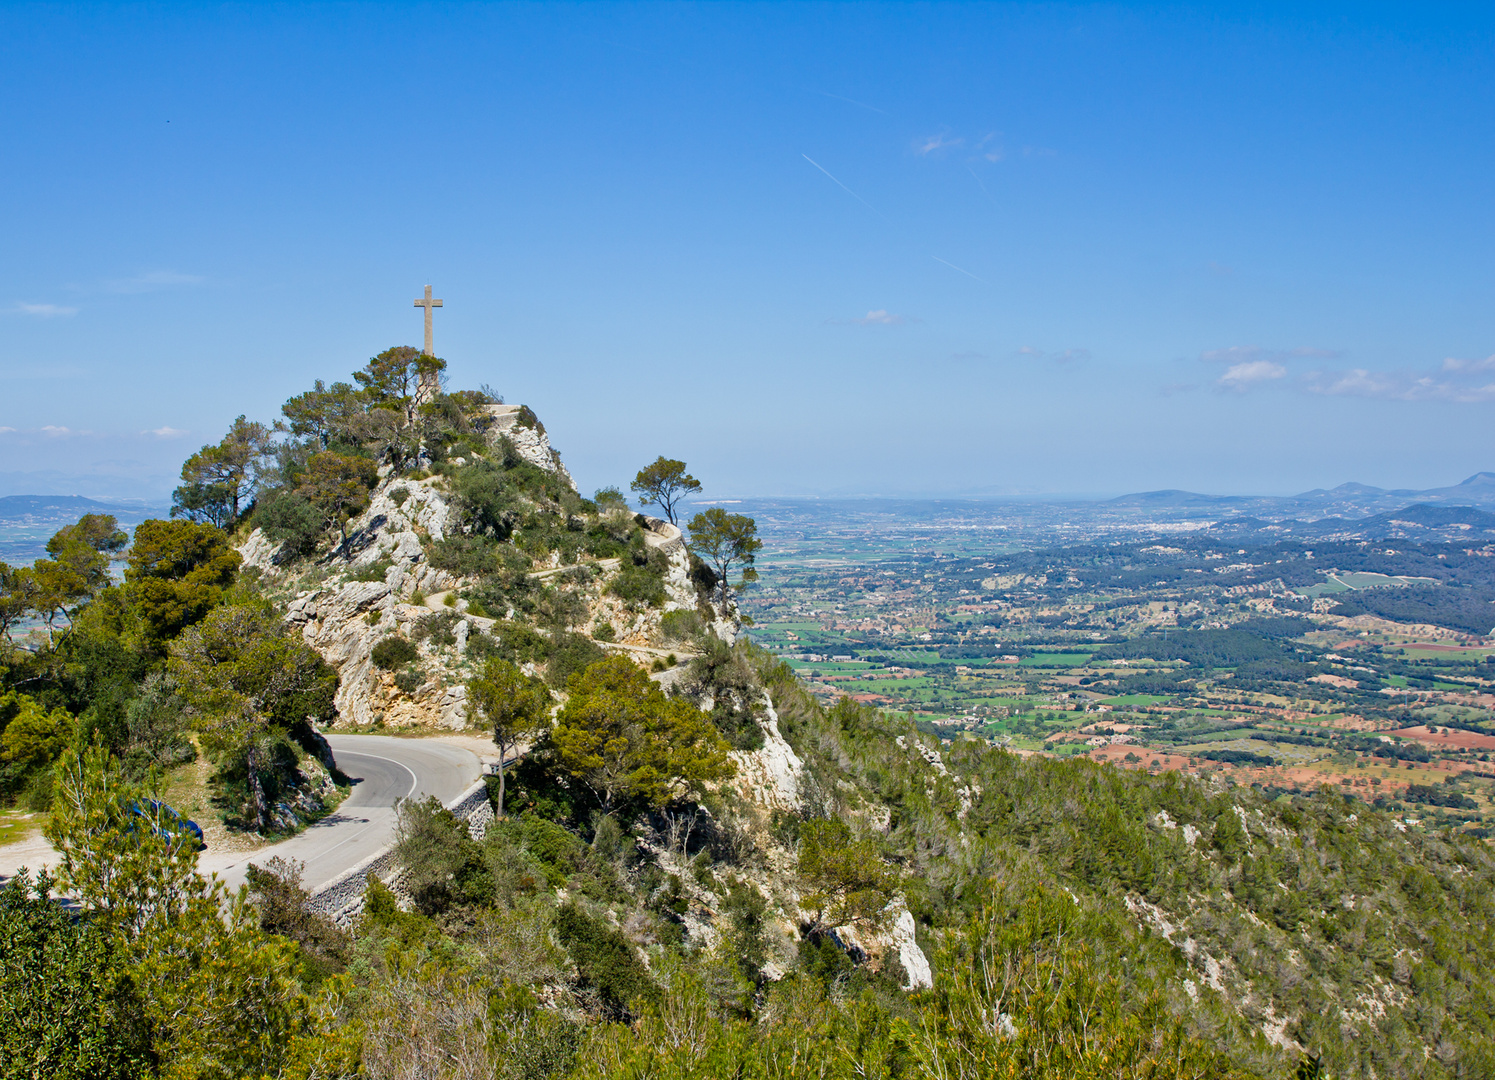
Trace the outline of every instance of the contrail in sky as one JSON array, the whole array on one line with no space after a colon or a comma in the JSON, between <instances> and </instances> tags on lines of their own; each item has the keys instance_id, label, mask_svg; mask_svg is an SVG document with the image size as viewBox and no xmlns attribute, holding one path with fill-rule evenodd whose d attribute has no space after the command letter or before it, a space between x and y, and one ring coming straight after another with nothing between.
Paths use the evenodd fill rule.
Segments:
<instances>
[{"instance_id":1,"label":"contrail in sky","mask_svg":"<svg viewBox=\"0 0 1495 1080\"><path fill-rule=\"evenodd\" d=\"M931 258L983 284L988 284L984 280L964 269L939 257L931 255Z\"/></svg>"},{"instance_id":2,"label":"contrail in sky","mask_svg":"<svg viewBox=\"0 0 1495 1080\"><path fill-rule=\"evenodd\" d=\"M884 115L888 115L886 111L856 100L823 91L813 91L826 97L847 103Z\"/></svg>"},{"instance_id":3,"label":"contrail in sky","mask_svg":"<svg viewBox=\"0 0 1495 1080\"><path fill-rule=\"evenodd\" d=\"M873 206L860 196L853 191L807 155L802 154L805 160L811 164L838 185L869 209L882 216Z\"/></svg>"}]
</instances>

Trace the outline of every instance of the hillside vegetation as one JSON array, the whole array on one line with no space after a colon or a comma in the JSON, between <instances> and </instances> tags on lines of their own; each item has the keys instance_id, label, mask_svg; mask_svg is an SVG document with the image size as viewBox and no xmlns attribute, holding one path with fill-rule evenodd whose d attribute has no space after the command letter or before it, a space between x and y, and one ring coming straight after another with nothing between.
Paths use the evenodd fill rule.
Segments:
<instances>
[{"instance_id":1,"label":"hillside vegetation","mask_svg":"<svg viewBox=\"0 0 1495 1080\"><path fill-rule=\"evenodd\" d=\"M1234 786L1221 774L1128 771L1082 758L1019 755L972 736L945 741L850 697L818 702L788 664L736 636L734 589L752 568L752 521L700 515L690 522L692 552L609 490L581 498L533 415L483 394L420 394L436 360L391 349L354 377L288 401L284 433L244 421L186 463L176 519L138 528L121 584L99 571L123 545L110 521L85 518L36 566L5 578L49 629L7 655L0 709L6 797L52 811L46 834L63 855L56 882L19 877L0 888L0 1077L1151 1077L1477 1077L1495 1074L1495 858L1480 838L1417 827L1331 789L1291 795ZM432 800L400 804L396 876L369 879L358 916L337 922L316 914L293 863L266 861L233 898L196 873L196 845L154 796L170 769L207 754L224 821L260 834L293 831L335 804L338 776L319 732L336 725L352 730L449 727L484 733L523 756L488 785L498 817L478 833ZM1263 624L1116 646L1117 653L1236 666L1255 679L1290 682L1310 666L1282 625ZM77 917L46 898L55 889L78 902Z\"/></svg>"}]
</instances>

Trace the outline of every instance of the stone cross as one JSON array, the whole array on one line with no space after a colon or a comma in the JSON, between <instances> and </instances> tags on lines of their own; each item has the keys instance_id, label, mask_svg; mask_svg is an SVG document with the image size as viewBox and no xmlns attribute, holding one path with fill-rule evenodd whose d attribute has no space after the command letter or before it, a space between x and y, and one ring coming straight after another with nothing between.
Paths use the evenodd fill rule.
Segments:
<instances>
[{"instance_id":1,"label":"stone cross","mask_svg":"<svg viewBox=\"0 0 1495 1080\"><path fill-rule=\"evenodd\" d=\"M424 298L419 298L414 301L414 306L424 308L424 353L429 356L433 356L432 309L444 306L442 299L432 299L432 289L431 285L425 285Z\"/></svg>"}]
</instances>

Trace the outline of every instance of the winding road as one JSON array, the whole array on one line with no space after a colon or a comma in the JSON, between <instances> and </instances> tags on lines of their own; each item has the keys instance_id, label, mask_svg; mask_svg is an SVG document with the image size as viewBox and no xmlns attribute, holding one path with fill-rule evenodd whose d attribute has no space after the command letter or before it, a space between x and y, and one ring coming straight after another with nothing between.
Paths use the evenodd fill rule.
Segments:
<instances>
[{"instance_id":1,"label":"winding road","mask_svg":"<svg viewBox=\"0 0 1495 1080\"><path fill-rule=\"evenodd\" d=\"M350 869L379 850L392 839L395 821L394 804L400 798L433 796L447 804L478 779L482 771L478 758L468 750L434 741L367 735L328 735L338 767L354 782L353 791L335 812L286 841L245 853L206 853L198 860L201 873L216 873L233 889L244 883L248 863L262 864L276 856L305 863L302 886L310 891Z\"/></svg>"},{"instance_id":2,"label":"winding road","mask_svg":"<svg viewBox=\"0 0 1495 1080\"><path fill-rule=\"evenodd\" d=\"M198 870L205 875L216 873L234 891L244 882L248 864L262 865L275 856L304 863L302 886L310 891L336 877L375 853L392 839L395 821L394 804L399 798L434 796L445 804L451 802L482 775L482 763L471 750L439 740L335 734L327 736L338 766L354 783L351 794L332 814L286 841L249 851L206 850L199 857ZM37 836L32 841L0 848L0 882L24 865L35 869L56 864L56 852Z\"/></svg>"}]
</instances>

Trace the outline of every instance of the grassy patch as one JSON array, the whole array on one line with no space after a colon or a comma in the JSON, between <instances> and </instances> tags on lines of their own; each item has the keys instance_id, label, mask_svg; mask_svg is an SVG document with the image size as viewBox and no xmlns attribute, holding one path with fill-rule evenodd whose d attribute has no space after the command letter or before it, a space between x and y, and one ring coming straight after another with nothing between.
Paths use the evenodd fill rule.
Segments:
<instances>
[{"instance_id":1,"label":"grassy patch","mask_svg":"<svg viewBox=\"0 0 1495 1080\"><path fill-rule=\"evenodd\" d=\"M1132 706L1152 706L1169 700L1166 696L1142 694L1132 694L1110 697L1102 699L1102 704Z\"/></svg>"},{"instance_id":2,"label":"grassy patch","mask_svg":"<svg viewBox=\"0 0 1495 1080\"><path fill-rule=\"evenodd\" d=\"M1018 663L1023 666L1048 667L1077 667L1087 664L1093 654L1088 653L1040 653L1022 657Z\"/></svg>"},{"instance_id":3,"label":"grassy patch","mask_svg":"<svg viewBox=\"0 0 1495 1080\"><path fill-rule=\"evenodd\" d=\"M40 814L16 811L0 812L0 846L16 843L21 841L40 829L44 817Z\"/></svg>"}]
</instances>

